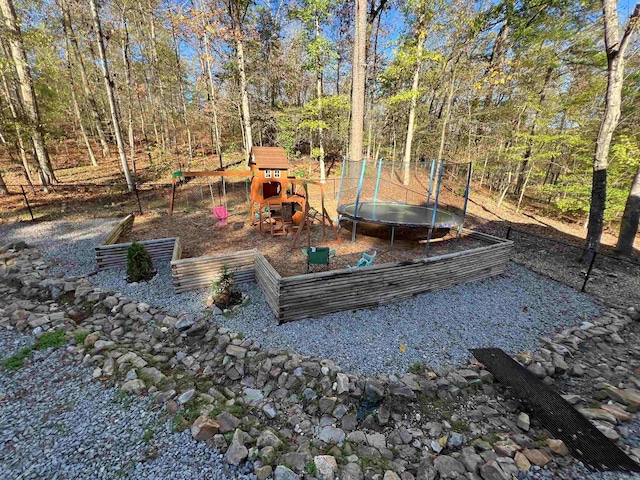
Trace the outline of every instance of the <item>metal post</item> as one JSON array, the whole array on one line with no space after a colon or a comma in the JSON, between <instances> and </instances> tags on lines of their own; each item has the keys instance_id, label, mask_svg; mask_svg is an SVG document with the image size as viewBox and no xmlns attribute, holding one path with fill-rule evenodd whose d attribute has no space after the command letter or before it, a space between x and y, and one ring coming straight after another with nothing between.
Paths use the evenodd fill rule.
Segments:
<instances>
[{"instance_id":1,"label":"metal post","mask_svg":"<svg viewBox=\"0 0 640 480\"><path fill-rule=\"evenodd\" d=\"M506 239L509 240L510 238L510 236L512 228L511 226L508 226L506 234Z\"/></svg>"},{"instance_id":2,"label":"metal post","mask_svg":"<svg viewBox=\"0 0 640 480\"><path fill-rule=\"evenodd\" d=\"M428 256L429 247L436 219L439 196L441 184L442 174L443 176L444 159L440 160L440 164L437 183L436 188L436 192L434 204L431 224L428 233L427 242L425 248L425 256Z\"/></svg>"},{"instance_id":3,"label":"metal post","mask_svg":"<svg viewBox=\"0 0 640 480\"><path fill-rule=\"evenodd\" d=\"M21 191L23 196L32 220L33 221L34 220L34 216L31 208L26 194L23 186L21 184Z\"/></svg>"},{"instance_id":4,"label":"metal post","mask_svg":"<svg viewBox=\"0 0 640 480\"><path fill-rule=\"evenodd\" d=\"M428 207L430 202L430 198L432 193L433 182L435 169L436 160L435 159L431 161L430 173L430 177L428 191L427 204L426 206Z\"/></svg>"},{"instance_id":5,"label":"metal post","mask_svg":"<svg viewBox=\"0 0 640 480\"><path fill-rule=\"evenodd\" d=\"M338 207L340 204L340 202L342 190L343 180L346 168L345 166L347 161L346 157L343 157L343 161L342 166L340 180L337 199L336 199ZM335 186L335 181L334 183L334 188Z\"/></svg>"},{"instance_id":6,"label":"metal post","mask_svg":"<svg viewBox=\"0 0 640 480\"><path fill-rule=\"evenodd\" d=\"M138 186L134 184L134 191L137 201L139 212L140 215L143 215L143 212L141 204L137 187Z\"/></svg>"},{"instance_id":7,"label":"metal post","mask_svg":"<svg viewBox=\"0 0 640 480\"><path fill-rule=\"evenodd\" d=\"M393 250L394 241L395 233L395 226L392 226L391 239L390 248L390 252L394 251Z\"/></svg>"},{"instance_id":8,"label":"metal post","mask_svg":"<svg viewBox=\"0 0 640 480\"><path fill-rule=\"evenodd\" d=\"M381 174L382 164L383 159L379 159L378 162L378 169L376 182L373 199L374 205L377 200L377 194L378 196L380 178Z\"/></svg>"},{"instance_id":9,"label":"metal post","mask_svg":"<svg viewBox=\"0 0 640 480\"><path fill-rule=\"evenodd\" d=\"M598 253L594 251L592 255L591 259L586 275L584 282L581 289L581 292L585 292L587 284L589 280L590 276L595 260L597 254Z\"/></svg>"},{"instance_id":10,"label":"metal post","mask_svg":"<svg viewBox=\"0 0 640 480\"><path fill-rule=\"evenodd\" d=\"M457 240L459 239L462 229L466 215L468 203L470 186L470 182L472 177L472 162L469 162L466 187L465 190L464 203L462 217L462 224L458 230Z\"/></svg>"},{"instance_id":11,"label":"metal post","mask_svg":"<svg viewBox=\"0 0 640 480\"><path fill-rule=\"evenodd\" d=\"M354 219L352 222L352 243L355 242L356 233L357 225L357 221L356 219L358 212L360 204L360 199L362 191L364 176L366 167L367 159L368 158L364 157L363 162L358 188L354 211Z\"/></svg>"}]
</instances>

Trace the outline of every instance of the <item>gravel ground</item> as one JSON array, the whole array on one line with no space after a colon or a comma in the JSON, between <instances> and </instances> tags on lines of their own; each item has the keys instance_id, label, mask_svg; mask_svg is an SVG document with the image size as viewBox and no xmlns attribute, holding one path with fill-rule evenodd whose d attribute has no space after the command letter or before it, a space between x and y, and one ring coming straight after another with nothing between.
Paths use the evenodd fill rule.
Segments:
<instances>
[{"instance_id":1,"label":"gravel ground","mask_svg":"<svg viewBox=\"0 0 640 480\"><path fill-rule=\"evenodd\" d=\"M109 479L113 478L186 479L238 479L253 480L252 466L248 464L239 469L229 467L219 453L201 442L195 442L188 431L181 433L173 432L171 422L147 400L126 396L93 380L89 369L80 366L60 349L35 352L32 360L17 372L0 372L0 478L41 479ZM28 338L7 330L0 330L0 357L5 357L25 344Z\"/></svg>"},{"instance_id":2,"label":"gravel ground","mask_svg":"<svg viewBox=\"0 0 640 480\"><path fill-rule=\"evenodd\" d=\"M564 326L584 321L599 313L603 308L593 298L513 264L505 275L418 296L411 299L369 310L342 312L278 326L259 288L254 283L242 286L252 299L237 315L215 317L217 323L261 342L265 348L275 347L333 359L346 370L369 375L380 373L403 373L414 362L421 361L436 367L447 364L462 365L469 357L468 348L497 346L510 353L538 347L537 337ZM177 295L173 293L169 269L165 268L150 284L127 285L122 270L108 270L91 278L101 287L122 292L130 298L163 307L176 315L181 312L200 313L207 294L204 290ZM400 344L407 348L404 354L400 349Z\"/></svg>"},{"instance_id":3,"label":"gravel ground","mask_svg":"<svg viewBox=\"0 0 640 480\"><path fill-rule=\"evenodd\" d=\"M93 219L81 221L54 221L29 223L25 222L16 223L0 226L0 245L10 242L23 240L30 246L39 248L44 254L45 259L57 264L51 270L53 274L69 277L84 275L96 269L95 248L120 219Z\"/></svg>"}]
</instances>

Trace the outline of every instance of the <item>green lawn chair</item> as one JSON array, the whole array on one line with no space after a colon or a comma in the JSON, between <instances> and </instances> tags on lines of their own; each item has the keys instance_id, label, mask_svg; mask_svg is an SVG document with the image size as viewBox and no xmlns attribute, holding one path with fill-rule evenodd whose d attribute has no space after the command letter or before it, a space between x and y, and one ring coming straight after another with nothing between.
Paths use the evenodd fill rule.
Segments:
<instances>
[{"instance_id":1,"label":"green lawn chair","mask_svg":"<svg viewBox=\"0 0 640 480\"><path fill-rule=\"evenodd\" d=\"M374 250L372 254L369 254L365 252L363 252L361 259L357 262L355 266L352 266L348 264L346 266L348 269L365 267L370 266L372 265L375 258L378 252Z\"/></svg>"},{"instance_id":2,"label":"green lawn chair","mask_svg":"<svg viewBox=\"0 0 640 480\"><path fill-rule=\"evenodd\" d=\"M317 271L322 270L324 265L324 270L329 270L329 265L330 259L334 257L337 251L332 250L328 247L310 247L301 249L302 253L307 257L307 274L311 271Z\"/></svg>"}]
</instances>

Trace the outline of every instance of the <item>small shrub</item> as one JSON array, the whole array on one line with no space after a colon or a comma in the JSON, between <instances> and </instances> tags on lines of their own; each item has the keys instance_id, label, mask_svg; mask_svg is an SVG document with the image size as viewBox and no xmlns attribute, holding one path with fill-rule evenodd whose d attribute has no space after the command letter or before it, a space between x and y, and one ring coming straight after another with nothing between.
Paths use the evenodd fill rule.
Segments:
<instances>
[{"instance_id":1,"label":"small shrub","mask_svg":"<svg viewBox=\"0 0 640 480\"><path fill-rule=\"evenodd\" d=\"M222 266L220 278L212 283L212 295L215 305L222 309L231 305L239 296L238 292L234 289L233 282L233 273L227 264Z\"/></svg>"},{"instance_id":2,"label":"small shrub","mask_svg":"<svg viewBox=\"0 0 640 480\"><path fill-rule=\"evenodd\" d=\"M312 476L316 476L317 472L317 468L313 459L309 461L306 466L306 471L308 474Z\"/></svg>"},{"instance_id":3,"label":"small shrub","mask_svg":"<svg viewBox=\"0 0 640 480\"><path fill-rule=\"evenodd\" d=\"M77 347L78 346L83 345L86 338L89 334L90 333L86 331L82 331L75 334L75 339Z\"/></svg>"},{"instance_id":4,"label":"small shrub","mask_svg":"<svg viewBox=\"0 0 640 480\"><path fill-rule=\"evenodd\" d=\"M153 267L152 260L144 245L134 242L129 248L127 254L127 281L130 282L149 281L154 275L155 271Z\"/></svg>"},{"instance_id":5,"label":"small shrub","mask_svg":"<svg viewBox=\"0 0 640 480\"><path fill-rule=\"evenodd\" d=\"M2 360L2 366L7 370L14 371L19 369L23 366L26 359L30 356L33 347L24 347L12 356Z\"/></svg>"},{"instance_id":6,"label":"small shrub","mask_svg":"<svg viewBox=\"0 0 640 480\"><path fill-rule=\"evenodd\" d=\"M49 348L54 347L59 347L63 346L66 342L65 335L66 333L64 329L57 329L57 330L45 332L39 337L34 347L35 349L40 350Z\"/></svg>"}]
</instances>

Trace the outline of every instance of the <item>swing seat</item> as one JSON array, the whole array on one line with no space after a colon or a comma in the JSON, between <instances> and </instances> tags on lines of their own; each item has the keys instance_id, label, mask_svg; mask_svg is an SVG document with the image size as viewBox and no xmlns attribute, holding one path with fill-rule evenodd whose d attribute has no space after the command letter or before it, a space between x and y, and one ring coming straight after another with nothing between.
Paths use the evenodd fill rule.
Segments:
<instances>
[{"instance_id":1,"label":"swing seat","mask_svg":"<svg viewBox=\"0 0 640 480\"><path fill-rule=\"evenodd\" d=\"M220 226L226 226L227 224L228 213L226 207L222 206L216 206L218 207L214 207L213 212L215 216L219 221Z\"/></svg>"}]
</instances>

